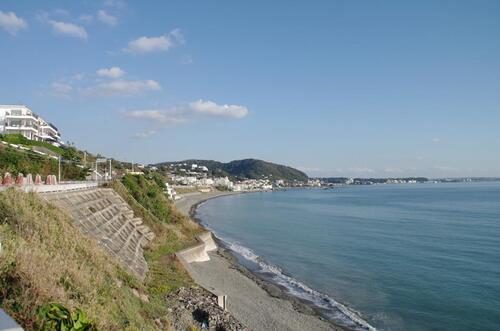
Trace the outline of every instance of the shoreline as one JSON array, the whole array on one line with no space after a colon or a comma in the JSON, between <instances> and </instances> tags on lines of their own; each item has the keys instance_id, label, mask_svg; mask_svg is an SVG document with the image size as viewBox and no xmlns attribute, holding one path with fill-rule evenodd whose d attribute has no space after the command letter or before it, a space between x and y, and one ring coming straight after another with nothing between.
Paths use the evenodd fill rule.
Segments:
<instances>
[{"instance_id":1,"label":"shoreline","mask_svg":"<svg viewBox=\"0 0 500 331\"><path fill-rule=\"evenodd\" d=\"M287 293L286 287L275 283L270 279L266 279L265 275L258 274L250 270L239 262L233 252L226 246L228 245L214 234L213 235L218 247L217 251L210 254L210 258L219 260L218 263L227 264L227 268L233 270L263 290L269 299L281 301L286 305L290 304L298 320L309 320L310 323L305 322L299 329L319 329L345 331L350 329L344 326L339 325L323 316L321 308L317 307L313 303ZM179 209L187 216L188 216L204 228L205 228L200 219L195 216L197 208L203 203L212 199L224 196L240 194L257 193L261 193L261 191L243 191L241 192L219 192L192 194L185 198L190 200L183 202ZM317 324L311 321L311 319L316 320ZM249 315L252 313L245 312Z\"/></svg>"}]
</instances>

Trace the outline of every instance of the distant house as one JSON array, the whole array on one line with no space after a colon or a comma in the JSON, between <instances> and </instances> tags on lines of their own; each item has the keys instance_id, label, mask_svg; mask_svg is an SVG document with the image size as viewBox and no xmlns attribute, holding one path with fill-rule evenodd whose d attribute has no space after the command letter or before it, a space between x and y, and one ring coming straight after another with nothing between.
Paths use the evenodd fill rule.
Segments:
<instances>
[{"instance_id":1,"label":"distant house","mask_svg":"<svg viewBox=\"0 0 500 331\"><path fill-rule=\"evenodd\" d=\"M30 140L43 141L59 146L64 144L61 139L58 129L52 124L46 121L28 108L27 106L21 105L0 105L0 133L7 134L20 134Z\"/></svg>"}]
</instances>

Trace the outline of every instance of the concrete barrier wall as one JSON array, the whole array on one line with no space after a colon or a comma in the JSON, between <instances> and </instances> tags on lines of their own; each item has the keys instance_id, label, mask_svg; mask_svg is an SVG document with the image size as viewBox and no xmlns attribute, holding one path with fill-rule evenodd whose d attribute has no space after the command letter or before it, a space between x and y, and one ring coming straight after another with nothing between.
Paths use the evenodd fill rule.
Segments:
<instances>
[{"instance_id":1,"label":"concrete barrier wall","mask_svg":"<svg viewBox=\"0 0 500 331\"><path fill-rule=\"evenodd\" d=\"M176 255L181 261L182 262L190 263L195 262L203 262L211 260L207 253L206 246L205 248L205 243L203 243L203 242L196 245L186 249L180 251L176 253Z\"/></svg>"},{"instance_id":2,"label":"concrete barrier wall","mask_svg":"<svg viewBox=\"0 0 500 331\"><path fill-rule=\"evenodd\" d=\"M217 246L214 240L213 241L212 233L209 231L207 231L197 236L197 239L205 244L205 250L208 251L212 251L217 250Z\"/></svg>"},{"instance_id":3,"label":"concrete barrier wall","mask_svg":"<svg viewBox=\"0 0 500 331\"><path fill-rule=\"evenodd\" d=\"M176 253L176 256L179 260L189 272L190 269L189 264L196 262L202 262L209 261L210 257L208 254L209 251L217 250L217 246L210 231L205 232L195 237L199 243L193 246L186 249L180 251ZM204 289L216 297L218 306L225 310L226 310L227 302L227 296L223 293L212 288L207 288L202 286Z\"/></svg>"},{"instance_id":4,"label":"concrete barrier wall","mask_svg":"<svg viewBox=\"0 0 500 331\"><path fill-rule=\"evenodd\" d=\"M211 232L208 231L196 236L196 238L199 243L193 246L180 251L176 253L177 258L184 264L188 264L194 262L200 262L209 261L210 259L208 252L218 249L213 239Z\"/></svg>"}]
</instances>

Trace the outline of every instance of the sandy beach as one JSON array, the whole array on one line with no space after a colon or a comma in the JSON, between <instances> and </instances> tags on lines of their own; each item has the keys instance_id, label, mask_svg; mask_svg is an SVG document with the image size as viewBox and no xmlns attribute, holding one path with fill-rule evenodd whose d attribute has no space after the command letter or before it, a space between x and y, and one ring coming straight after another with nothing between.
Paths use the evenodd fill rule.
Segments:
<instances>
[{"instance_id":1,"label":"sandy beach","mask_svg":"<svg viewBox=\"0 0 500 331\"><path fill-rule=\"evenodd\" d=\"M281 289L258 278L236 262L235 259L221 246L217 251L209 253L211 261L203 262L196 262L186 265L187 269L192 278L200 285L210 290L214 290L227 294L227 310L240 321L253 330L301 330L345 330L321 318L310 308L297 300L286 295ZM192 216L197 205L206 200L224 195L235 194L235 192L211 192L209 193L192 193L184 195L182 199L175 202L177 208L186 215Z\"/></svg>"}]
</instances>

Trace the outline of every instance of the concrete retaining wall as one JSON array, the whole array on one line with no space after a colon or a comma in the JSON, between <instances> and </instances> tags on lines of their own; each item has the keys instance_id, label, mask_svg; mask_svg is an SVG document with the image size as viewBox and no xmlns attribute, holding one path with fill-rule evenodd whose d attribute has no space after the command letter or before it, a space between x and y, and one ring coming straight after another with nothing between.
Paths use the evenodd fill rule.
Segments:
<instances>
[{"instance_id":1,"label":"concrete retaining wall","mask_svg":"<svg viewBox=\"0 0 500 331\"><path fill-rule=\"evenodd\" d=\"M147 226L141 225L142 219L134 217L134 213L127 203L113 190L109 188L96 188L84 190L51 192L40 195L68 213L74 225L86 236L97 241L108 253L139 279L143 280L148 270L148 267L143 255L143 248L154 238L154 234Z\"/></svg>"},{"instance_id":2,"label":"concrete retaining wall","mask_svg":"<svg viewBox=\"0 0 500 331\"><path fill-rule=\"evenodd\" d=\"M184 262L188 263L209 261L211 259L210 258L207 253L206 246L205 248L205 243L200 243L196 245L186 249L180 251L176 253L177 257Z\"/></svg>"},{"instance_id":3,"label":"concrete retaining wall","mask_svg":"<svg viewBox=\"0 0 500 331\"><path fill-rule=\"evenodd\" d=\"M205 249L206 251L210 251L217 250L217 246L213 239L212 234L211 232L207 231L197 236L197 239L205 244Z\"/></svg>"},{"instance_id":4,"label":"concrete retaining wall","mask_svg":"<svg viewBox=\"0 0 500 331\"><path fill-rule=\"evenodd\" d=\"M199 243L193 246L186 249L180 251L176 253L176 256L183 265L189 272L189 264L196 262L202 262L209 261L210 257L208 254L209 251L217 250L217 246L210 231L207 231L203 233L196 236L196 238ZM206 290L216 297L218 306L225 310L226 310L227 300L227 295L212 288L210 289L202 286Z\"/></svg>"},{"instance_id":5,"label":"concrete retaining wall","mask_svg":"<svg viewBox=\"0 0 500 331\"><path fill-rule=\"evenodd\" d=\"M217 247L212 236L211 232L207 231L195 237L199 243L193 246L177 252L176 255L179 260L183 263L202 262L211 260L207 252L212 251L217 249Z\"/></svg>"}]
</instances>

